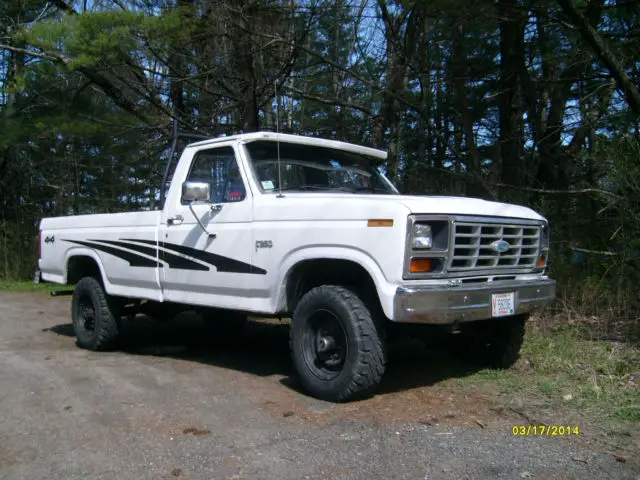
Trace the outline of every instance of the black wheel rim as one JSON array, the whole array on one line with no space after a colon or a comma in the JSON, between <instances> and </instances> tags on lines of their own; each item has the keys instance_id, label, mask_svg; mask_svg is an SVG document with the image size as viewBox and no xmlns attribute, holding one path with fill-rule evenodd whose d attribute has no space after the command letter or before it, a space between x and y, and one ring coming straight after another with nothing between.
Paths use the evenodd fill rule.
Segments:
<instances>
[{"instance_id":1,"label":"black wheel rim","mask_svg":"<svg viewBox=\"0 0 640 480\"><path fill-rule=\"evenodd\" d=\"M96 312L95 307L91 298L89 295L82 295L78 301L77 316L77 325L81 330L91 336L95 332L96 324Z\"/></svg>"},{"instance_id":2,"label":"black wheel rim","mask_svg":"<svg viewBox=\"0 0 640 480\"><path fill-rule=\"evenodd\" d=\"M303 342L303 354L306 365L315 376L323 380L331 380L339 376L343 369L347 357L348 347L347 336L339 317L329 310L317 310L308 320Z\"/></svg>"}]
</instances>

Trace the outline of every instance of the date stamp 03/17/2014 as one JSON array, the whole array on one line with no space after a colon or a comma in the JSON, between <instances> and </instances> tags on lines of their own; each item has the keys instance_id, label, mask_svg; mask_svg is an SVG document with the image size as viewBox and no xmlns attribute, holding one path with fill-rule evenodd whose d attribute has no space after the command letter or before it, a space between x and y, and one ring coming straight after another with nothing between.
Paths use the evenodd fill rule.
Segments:
<instances>
[{"instance_id":1,"label":"date stamp 03/17/2014","mask_svg":"<svg viewBox=\"0 0 640 480\"><path fill-rule=\"evenodd\" d=\"M570 436L577 436L580 434L580 430L578 426L562 425L514 425L512 428L512 432L514 436L536 436L557 437L561 436L565 437Z\"/></svg>"}]
</instances>

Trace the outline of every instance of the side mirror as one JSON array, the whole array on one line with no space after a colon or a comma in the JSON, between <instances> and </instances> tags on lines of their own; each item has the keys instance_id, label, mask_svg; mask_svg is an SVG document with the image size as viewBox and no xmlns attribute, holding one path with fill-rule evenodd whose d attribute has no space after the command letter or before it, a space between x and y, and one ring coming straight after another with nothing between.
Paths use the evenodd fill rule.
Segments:
<instances>
[{"instance_id":1,"label":"side mirror","mask_svg":"<svg viewBox=\"0 0 640 480\"><path fill-rule=\"evenodd\" d=\"M182 185L182 200L189 202L208 202L210 199L210 184L205 182L184 182Z\"/></svg>"},{"instance_id":2,"label":"side mirror","mask_svg":"<svg viewBox=\"0 0 640 480\"><path fill-rule=\"evenodd\" d=\"M209 232L196 213L193 208L193 204L197 202L204 202L208 203L210 200L210 184L205 182L184 182L182 185L182 201L189 202L188 206L192 214L200 227L207 236L212 239L216 238L216 234Z\"/></svg>"}]
</instances>

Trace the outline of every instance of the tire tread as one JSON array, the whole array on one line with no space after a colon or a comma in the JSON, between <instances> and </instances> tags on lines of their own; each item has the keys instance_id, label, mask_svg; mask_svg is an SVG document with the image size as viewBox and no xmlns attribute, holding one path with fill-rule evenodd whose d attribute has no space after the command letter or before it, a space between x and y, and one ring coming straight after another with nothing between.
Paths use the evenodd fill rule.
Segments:
<instances>
[{"instance_id":1,"label":"tire tread","mask_svg":"<svg viewBox=\"0 0 640 480\"><path fill-rule=\"evenodd\" d=\"M73 296L73 302L76 303L80 294L84 289L98 304L94 306L96 310L96 326L97 330L96 335L93 339L86 341L82 339L76 334L77 340L80 347L91 350L98 351L104 351L113 350L117 345L119 337L119 324L120 319L116 299L106 294L100 282L95 277L83 277L76 285Z\"/></svg>"},{"instance_id":2,"label":"tire tread","mask_svg":"<svg viewBox=\"0 0 640 480\"><path fill-rule=\"evenodd\" d=\"M352 375L347 384L340 392L334 393L313 392L324 399L341 402L369 396L380 382L385 371L386 355L384 336L384 329L377 312L371 312L363 300L353 291L345 287L337 285L325 285L315 288L308 292L299 302L292 317L294 322L297 314L311 302L315 301L319 298L330 298L345 305L353 314L355 321L354 327L361 346L356 363L353 367ZM293 351L294 326L291 327L289 342L291 351Z\"/></svg>"}]
</instances>

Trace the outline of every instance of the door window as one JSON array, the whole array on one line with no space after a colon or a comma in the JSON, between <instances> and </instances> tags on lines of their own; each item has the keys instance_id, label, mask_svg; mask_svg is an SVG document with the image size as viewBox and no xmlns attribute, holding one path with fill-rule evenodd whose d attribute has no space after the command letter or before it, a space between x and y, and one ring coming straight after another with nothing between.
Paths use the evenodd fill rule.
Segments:
<instances>
[{"instance_id":1,"label":"door window","mask_svg":"<svg viewBox=\"0 0 640 480\"><path fill-rule=\"evenodd\" d=\"M204 182L209 183L211 195L210 202L215 204L220 203L236 202L244 200L246 195L246 191L235 156L233 148L228 146L198 152L195 157L188 177L188 181L193 182Z\"/></svg>"}]
</instances>

